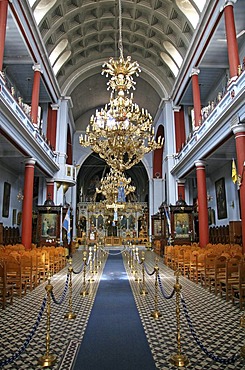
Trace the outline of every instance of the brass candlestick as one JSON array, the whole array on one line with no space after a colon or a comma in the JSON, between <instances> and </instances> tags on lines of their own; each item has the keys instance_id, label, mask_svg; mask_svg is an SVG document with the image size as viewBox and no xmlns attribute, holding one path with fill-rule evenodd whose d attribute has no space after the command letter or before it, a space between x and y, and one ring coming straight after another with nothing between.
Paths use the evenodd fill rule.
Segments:
<instances>
[{"instance_id":1,"label":"brass candlestick","mask_svg":"<svg viewBox=\"0 0 245 370\"><path fill-rule=\"evenodd\" d=\"M171 357L169 361L174 365L178 367L182 367L188 365L189 361L186 355L181 354L181 346L180 325L180 294L182 287L180 283L179 282L180 271L176 270L175 274L176 278L176 282L174 286L174 287L176 294L176 313L177 333L177 354L175 354Z\"/></svg>"},{"instance_id":2,"label":"brass candlestick","mask_svg":"<svg viewBox=\"0 0 245 370\"><path fill-rule=\"evenodd\" d=\"M81 292L80 293L83 297L88 295L89 294L86 288L86 254L88 253L84 252L83 255L84 268L83 269L83 288Z\"/></svg>"},{"instance_id":3,"label":"brass candlestick","mask_svg":"<svg viewBox=\"0 0 245 370\"><path fill-rule=\"evenodd\" d=\"M156 258L156 266L154 267L155 273L155 296L154 301L155 309L151 314L152 317L156 319L160 318L162 315L158 309L158 280L159 268L157 264L158 260Z\"/></svg>"},{"instance_id":4,"label":"brass candlestick","mask_svg":"<svg viewBox=\"0 0 245 370\"><path fill-rule=\"evenodd\" d=\"M145 276L144 261L145 261L144 252L142 252L141 260L142 268L142 288L140 292L140 294L145 296L146 294L147 296L148 292L145 287Z\"/></svg>"},{"instance_id":5,"label":"brass candlestick","mask_svg":"<svg viewBox=\"0 0 245 370\"><path fill-rule=\"evenodd\" d=\"M48 283L45 288L47 293L47 321L46 340L46 353L38 359L38 363L43 367L48 367L53 366L56 361L56 356L52 354L50 354L50 326L51 306L51 293L53 289L53 287L50 282L51 277L51 273L49 271L48 274Z\"/></svg>"},{"instance_id":6,"label":"brass candlestick","mask_svg":"<svg viewBox=\"0 0 245 370\"><path fill-rule=\"evenodd\" d=\"M72 312L72 274L73 270L72 265L72 258L69 258L69 265L68 269L69 273L69 312L65 314L65 318L70 319L74 319L76 318L76 314Z\"/></svg>"}]
</instances>

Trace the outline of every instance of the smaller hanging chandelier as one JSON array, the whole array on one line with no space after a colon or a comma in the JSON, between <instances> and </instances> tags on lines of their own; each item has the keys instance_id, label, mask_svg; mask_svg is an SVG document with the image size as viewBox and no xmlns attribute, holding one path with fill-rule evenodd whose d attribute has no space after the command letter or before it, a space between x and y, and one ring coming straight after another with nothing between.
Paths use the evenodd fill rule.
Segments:
<instances>
[{"instance_id":1,"label":"smaller hanging chandelier","mask_svg":"<svg viewBox=\"0 0 245 370\"><path fill-rule=\"evenodd\" d=\"M140 71L138 61L132 62L130 55L125 60L123 55L122 34L122 19L121 0L119 0L119 46L120 56L118 60L110 58L108 62L103 64L102 74L111 75L111 79L107 82L108 88L112 90L109 103L103 108L99 110L91 117L84 136L80 135L80 144L85 147L89 147L98 154L116 171L123 172L139 162L143 158L146 153L162 147L163 139L158 137L157 143L154 138L154 131L152 115L144 108L140 109L138 105L133 102L133 93L128 91L131 89L135 90L136 83L133 79L132 74L138 76Z\"/></svg>"},{"instance_id":2,"label":"smaller hanging chandelier","mask_svg":"<svg viewBox=\"0 0 245 370\"><path fill-rule=\"evenodd\" d=\"M106 202L108 205L118 203L122 203L126 202L126 196L130 193L135 191L135 186L130 185L131 181L131 178L126 178L124 174L111 168L109 173L103 178L101 180L101 184L100 188L96 188L96 193L102 193L106 198Z\"/></svg>"}]
</instances>

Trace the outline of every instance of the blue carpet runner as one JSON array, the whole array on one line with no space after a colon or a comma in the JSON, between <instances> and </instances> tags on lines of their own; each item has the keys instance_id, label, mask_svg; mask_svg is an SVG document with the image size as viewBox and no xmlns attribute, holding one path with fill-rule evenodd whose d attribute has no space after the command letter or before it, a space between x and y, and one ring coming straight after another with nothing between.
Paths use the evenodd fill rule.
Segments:
<instances>
[{"instance_id":1,"label":"blue carpet runner","mask_svg":"<svg viewBox=\"0 0 245 370\"><path fill-rule=\"evenodd\" d=\"M76 358L73 370L156 370L155 364L140 319L131 289L123 263L121 254L109 255L102 275L95 300L83 339Z\"/></svg>"}]
</instances>

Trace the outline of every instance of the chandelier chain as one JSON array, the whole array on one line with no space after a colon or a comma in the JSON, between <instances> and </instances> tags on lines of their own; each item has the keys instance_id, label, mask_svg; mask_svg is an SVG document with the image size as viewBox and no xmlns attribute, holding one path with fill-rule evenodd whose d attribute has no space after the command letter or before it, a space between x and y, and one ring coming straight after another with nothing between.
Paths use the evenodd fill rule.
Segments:
<instances>
[{"instance_id":1,"label":"chandelier chain","mask_svg":"<svg viewBox=\"0 0 245 370\"><path fill-rule=\"evenodd\" d=\"M123 51L122 34L122 5L121 0L117 0L119 1L118 5L119 3L119 40L118 45L120 53L120 58L124 59L123 58Z\"/></svg>"}]
</instances>

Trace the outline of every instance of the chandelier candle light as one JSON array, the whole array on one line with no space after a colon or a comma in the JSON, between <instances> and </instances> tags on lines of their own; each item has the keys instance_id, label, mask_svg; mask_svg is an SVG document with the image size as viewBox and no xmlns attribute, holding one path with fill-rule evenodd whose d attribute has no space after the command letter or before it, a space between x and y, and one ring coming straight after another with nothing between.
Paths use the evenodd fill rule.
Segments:
<instances>
[{"instance_id":1,"label":"chandelier candle light","mask_svg":"<svg viewBox=\"0 0 245 370\"><path fill-rule=\"evenodd\" d=\"M130 55L124 60L122 41L122 19L121 0L119 0L119 46L120 56L118 61L111 57L102 67L102 75L111 76L110 80L107 82L108 88L112 90L109 104L100 110L96 110L96 113L90 118L90 122L86 130L86 134L80 136L80 144L85 147L91 147L92 150L97 153L116 171L122 172L130 168L139 162L143 158L145 154L151 151L162 147L163 139L159 136L157 143L154 139L154 130L152 117L146 109L140 109L138 105L133 102L133 93L128 91L131 89L135 90L136 83L133 79L132 74L138 76L140 71L138 61L132 62Z\"/></svg>"}]
</instances>

